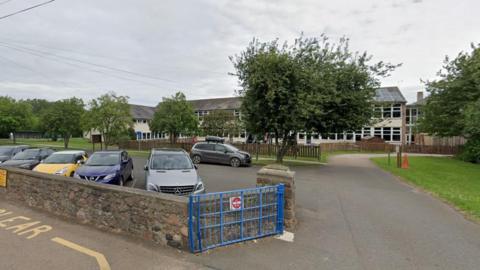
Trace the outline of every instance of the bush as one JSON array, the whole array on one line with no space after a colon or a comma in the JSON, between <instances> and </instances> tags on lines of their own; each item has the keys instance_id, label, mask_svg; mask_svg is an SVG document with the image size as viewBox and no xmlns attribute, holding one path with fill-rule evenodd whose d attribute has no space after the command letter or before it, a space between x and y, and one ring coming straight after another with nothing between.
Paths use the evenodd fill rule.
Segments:
<instances>
[{"instance_id":1,"label":"bush","mask_svg":"<svg viewBox=\"0 0 480 270\"><path fill-rule=\"evenodd\" d=\"M480 163L480 138L473 138L468 140L466 144L464 145L464 149L460 155L459 154L460 159L461 159L468 162L476 163Z\"/></svg>"}]
</instances>

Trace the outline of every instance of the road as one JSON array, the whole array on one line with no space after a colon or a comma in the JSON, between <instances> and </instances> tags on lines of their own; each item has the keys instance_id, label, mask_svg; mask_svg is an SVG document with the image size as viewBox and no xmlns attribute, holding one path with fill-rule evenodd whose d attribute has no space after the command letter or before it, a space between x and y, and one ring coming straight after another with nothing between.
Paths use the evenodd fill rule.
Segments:
<instances>
[{"instance_id":1,"label":"road","mask_svg":"<svg viewBox=\"0 0 480 270\"><path fill-rule=\"evenodd\" d=\"M103 255L113 269L195 269L208 267L215 269L374 269L477 269L480 264L480 226L464 218L461 214L442 202L403 183L393 176L375 167L365 155L335 156L327 166L296 166L296 191L298 226L293 244L272 238L216 249L200 255L179 252L172 249L146 245L131 239L104 232L56 218L44 213L6 202L0 200L0 209L4 208L18 216L22 215L52 227L50 231L43 233L32 239L26 239L27 235L17 235L0 226L0 243L7 243L0 254L0 269L98 269L95 258L51 240L55 238L61 238ZM255 185L255 175L259 167L241 168L201 164L199 170L210 192ZM143 160L136 160L136 173L142 173L142 165ZM134 186L141 187L143 179L138 175Z\"/></svg>"},{"instance_id":2,"label":"road","mask_svg":"<svg viewBox=\"0 0 480 270\"><path fill-rule=\"evenodd\" d=\"M447 269L480 269L480 226L466 219L452 208L440 201L401 182L395 177L375 167L365 155L346 155L334 157L328 165L320 167L297 167L296 184L297 216L299 220L299 225L295 233L295 241L291 244L271 238L257 243L249 243L238 248L222 248L201 256L193 257L193 261L219 269L332 269L365 270L376 269L380 270L391 269Z\"/></svg>"},{"instance_id":3,"label":"road","mask_svg":"<svg viewBox=\"0 0 480 270\"><path fill-rule=\"evenodd\" d=\"M73 270L96 269L104 270L115 269L147 269L151 270L158 269L200 269L204 267L185 261L186 255L168 247L161 247L145 244L130 238L108 233L86 226L73 223L40 211L35 210L3 200L0 195L0 241L1 245L0 260L0 270L22 270L27 269L50 270L62 270L66 269ZM38 222L35 226L44 226L45 231L36 235L32 233L21 234L21 230L18 235L12 226L23 224L28 222Z\"/></svg>"}]
</instances>

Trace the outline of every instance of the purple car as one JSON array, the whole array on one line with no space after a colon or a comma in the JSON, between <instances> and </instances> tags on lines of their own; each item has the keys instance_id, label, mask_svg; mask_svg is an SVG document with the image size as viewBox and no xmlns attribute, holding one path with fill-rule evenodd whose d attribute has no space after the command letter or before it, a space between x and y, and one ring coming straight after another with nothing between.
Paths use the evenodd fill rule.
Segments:
<instances>
[{"instance_id":1,"label":"purple car","mask_svg":"<svg viewBox=\"0 0 480 270\"><path fill-rule=\"evenodd\" d=\"M133 163L127 152L122 150L116 151L106 151L96 152L91 155L85 163L84 165L77 169L74 175L75 178L100 183L111 184L123 186L126 180L132 180Z\"/></svg>"}]
</instances>

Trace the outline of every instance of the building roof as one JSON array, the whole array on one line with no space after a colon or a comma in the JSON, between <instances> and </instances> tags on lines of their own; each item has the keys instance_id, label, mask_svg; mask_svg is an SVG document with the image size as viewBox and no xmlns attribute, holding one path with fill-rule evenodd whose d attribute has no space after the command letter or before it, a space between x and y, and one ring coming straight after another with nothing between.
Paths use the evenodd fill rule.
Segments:
<instances>
[{"instance_id":1,"label":"building roof","mask_svg":"<svg viewBox=\"0 0 480 270\"><path fill-rule=\"evenodd\" d=\"M228 110L239 109L241 105L241 98L239 97L228 97L226 98L217 98L207 99L191 100L189 101L192 105L195 111L204 110Z\"/></svg>"},{"instance_id":2,"label":"building roof","mask_svg":"<svg viewBox=\"0 0 480 270\"><path fill-rule=\"evenodd\" d=\"M403 95L398 87L380 87L382 88L377 88L376 91L375 101L380 102L393 102L406 103L407 101Z\"/></svg>"},{"instance_id":3,"label":"building roof","mask_svg":"<svg viewBox=\"0 0 480 270\"><path fill-rule=\"evenodd\" d=\"M216 98L208 99L188 100L192 105L195 111L227 110L239 109L241 105L241 97L228 97L224 98ZM380 102L392 102L405 103L407 102L403 95L398 87L382 87L375 90L376 91L375 101ZM131 108L131 114L134 119L145 119L147 120L152 119L156 108L154 107L139 105L130 104Z\"/></svg>"},{"instance_id":4,"label":"building roof","mask_svg":"<svg viewBox=\"0 0 480 270\"><path fill-rule=\"evenodd\" d=\"M204 111L217 110L230 110L239 109L241 105L241 97L227 97L225 98L199 99L200 100L189 100L193 107L195 111L206 110ZM132 118L137 119L152 119L156 108L149 106L130 104L130 109Z\"/></svg>"},{"instance_id":5,"label":"building roof","mask_svg":"<svg viewBox=\"0 0 480 270\"><path fill-rule=\"evenodd\" d=\"M139 105L130 104L130 108L131 116L135 119L152 119L155 111L155 107L154 107Z\"/></svg>"},{"instance_id":6,"label":"building roof","mask_svg":"<svg viewBox=\"0 0 480 270\"><path fill-rule=\"evenodd\" d=\"M421 99L423 100L417 101L407 105L408 106L410 107L421 106L425 105L428 97L424 97L426 98Z\"/></svg>"}]
</instances>

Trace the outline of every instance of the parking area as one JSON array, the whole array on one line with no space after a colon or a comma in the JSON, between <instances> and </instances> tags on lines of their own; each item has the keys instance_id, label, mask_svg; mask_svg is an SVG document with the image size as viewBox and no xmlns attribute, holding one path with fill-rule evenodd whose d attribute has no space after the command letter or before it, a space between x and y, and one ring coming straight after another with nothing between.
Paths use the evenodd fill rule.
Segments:
<instances>
[{"instance_id":1,"label":"parking area","mask_svg":"<svg viewBox=\"0 0 480 270\"><path fill-rule=\"evenodd\" d=\"M198 164L198 171L200 176L204 182L206 188L206 192L215 192L254 187L256 186L256 174L261 167L260 166L242 167L234 168L226 165L204 164ZM128 186L141 189L145 189L145 173L143 168L146 163L147 159L142 157L133 157L134 167L134 180L125 184Z\"/></svg>"}]
</instances>

